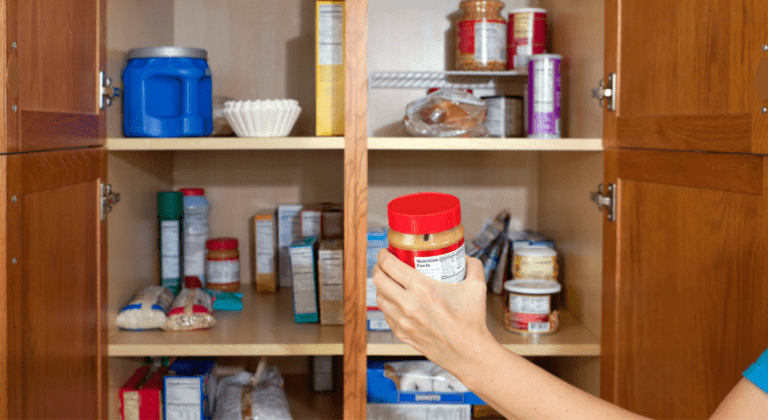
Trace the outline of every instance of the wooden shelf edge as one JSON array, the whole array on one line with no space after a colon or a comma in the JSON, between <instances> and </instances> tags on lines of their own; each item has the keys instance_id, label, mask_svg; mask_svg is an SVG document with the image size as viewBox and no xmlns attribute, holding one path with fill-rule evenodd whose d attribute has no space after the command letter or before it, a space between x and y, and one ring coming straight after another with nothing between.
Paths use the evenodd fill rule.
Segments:
<instances>
[{"instance_id":1,"label":"wooden shelf edge","mask_svg":"<svg viewBox=\"0 0 768 420\"><path fill-rule=\"evenodd\" d=\"M368 137L368 150L462 150L467 151L471 150L484 151L603 151L602 138L587 139L583 138L544 139L520 138L432 138L410 137Z\"/></svg>"},{"instance_id":2,"label":"wooden shelf edge","mask_svg":"<svg viewBox=\"0 0 768 420\"><path fill-rule=\"evenodd\" d=\"M560 311L561 329L554 333L545 335L524 335L508 331L503 327L495 315L489 313L488 322L489 329L497 340L506 348L521 356L599 357L601 352L600 339L569 313L565 311ZM369 332L369 342L367 346L367 355L372 356L420 356L421 354L409 345L401 342L390 332ZM491 310L499 309L501 298L496 296L488 298L494 305L489 305ZM379 342L371 342L371 336L373 339Z\"/></svg>"},{"instance_id":3,"label":"wooden shelf edge","mask_svg":"<svg viewBox=\"0 0 768 420\"><path fill-rule=\"evenodd\" d=\"M140 151L183 150L311 150L344 150L344 137L300 137L266 138L216 137L188 137L186 138L107 138L106 146L109 151Z\"/></svg>"},{"instance_id":4,"label":"wooden shelf edge","mask_svg":"<svg viewBox=\"0 0 768 420\"><path fill-rule=\"evenodd\" d=\"M251 345L238 344L206 345L138 345L112 344L108 345L108 357L141 357L164 356L207 356L211 357L218 356L298 356L343 355L343 343L336 344L316 344L294 345L267 344L259 345L255 344Z\"/></svg>"}]
</instances>

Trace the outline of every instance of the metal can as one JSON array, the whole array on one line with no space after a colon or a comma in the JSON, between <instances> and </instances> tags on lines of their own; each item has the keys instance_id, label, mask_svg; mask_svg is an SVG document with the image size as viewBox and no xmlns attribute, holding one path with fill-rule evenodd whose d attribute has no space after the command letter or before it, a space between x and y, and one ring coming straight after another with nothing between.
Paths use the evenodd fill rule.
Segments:
<instances>
[{"instance_id":1,"label":"metal can","mask_svg":"<svg viewBox=\"0 0 768 420\"><path fill-rule=\"evenodd\" d=\"M539 8L521 8L512 10L509 14L507 42L508 50L508 69L523 69L527 68L530 56L534 54L541 54L545 52L546 29L546 10Z\"/></svg>"},{"instance_id":2,"label":"metal can","mask_svg":"<svg viewBox=\"0 0 768 420\"><path fill-rule=\"evenodd\" d=\"M523 100L522 96L511 96L499 95L497 96L488 96L482 97L487 106L487 110L485 124L488 129L490 136L503 138L523 136Z\"/></svg>"},{"instance_id":3,"label":"metal can","mask_svg":"<svg viewBox=\"0 0 768 420\"><path fill-rule=\"evenodd\" d=\"M528 101L528 137L549 139L548 138L561 138L561 66L562 56L555 54L539 54L530 56L529 66Z\"/></svg>"}]
</instances>

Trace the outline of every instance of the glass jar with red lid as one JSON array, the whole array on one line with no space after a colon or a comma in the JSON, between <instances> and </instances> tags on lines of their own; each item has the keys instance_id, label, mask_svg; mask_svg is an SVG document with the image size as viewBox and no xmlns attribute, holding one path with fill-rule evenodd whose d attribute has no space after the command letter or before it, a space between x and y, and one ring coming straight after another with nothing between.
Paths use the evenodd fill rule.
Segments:
<instances>
[{"instance_id":1,"label":"glass jar with red lid","mask_svg":"<svg viewBox=\"0 0 768 420\"><path fill-rule=\"evenodd\" d=\"M239 290L240 286L240 271L238 241L236 238L212 238L206 242L207 256L206 279L206 287L209 289L227 292L234 292Z\"/></svg>"},{"instance_id":2,"label":"glass jar with red lid","mask_svg":"<svg viewBox=\"0 0 768 420\"><path fill-rule=\"evenodd\" d=\"M389 243L389 251L394 255L420 272L438 281L449 283L456 283L464 280L466 272L466 263L464 245L464 229L461 223L460 200L453 195L434 192L426 192L402 196L391 201L388 206L388 220L390 229L387 235Z\"/></svg>"}]
</instances>

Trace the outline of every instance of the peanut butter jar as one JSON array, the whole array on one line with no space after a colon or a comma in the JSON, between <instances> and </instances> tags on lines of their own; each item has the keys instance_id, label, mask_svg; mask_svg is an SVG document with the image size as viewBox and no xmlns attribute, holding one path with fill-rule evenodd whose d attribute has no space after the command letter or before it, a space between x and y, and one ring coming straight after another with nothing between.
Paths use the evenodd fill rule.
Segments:
<instances>
[{"instance_id":1,"label":"peanut butter jar","mask_svg":"<svg viewBox=\"0 0 768 420\"><path fill-rule=\"evenodd\" d=\"M464 229L461 223L460 201L454 196L448 194L432 192L426 192L402 196L391 201L388 206L388 220L390 229L388 232L389 250L392 254L418 271L438 281L449 283L457 283L464 280L466 273L466 261L464 245Z\"/></svg>"}]
</instances>

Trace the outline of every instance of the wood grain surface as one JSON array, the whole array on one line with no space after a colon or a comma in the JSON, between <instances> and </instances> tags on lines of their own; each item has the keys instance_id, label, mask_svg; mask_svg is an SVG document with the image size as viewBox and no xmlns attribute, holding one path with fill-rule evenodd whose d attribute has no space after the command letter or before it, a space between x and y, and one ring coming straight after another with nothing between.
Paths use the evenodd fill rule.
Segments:
<instances>
[{"instance_id":1,"label":"wood grain surface","mask_svg":"<svg viewBox=\"0 0 768 420\"><path fill-rule=\"evenodd\" d=\"M366 346L367 342L366 309L366 293L367 201L367 179L368 165L366 120L367 116L367 68L366 64L367 46L367 0L345 1L345 141L344 164L345 169L344 228L344 303L344 419L366 419L367 365Z\"/></svg>"},{"instance_id":2,"label":"wood grain surface","mask_svg":"<svg viewBox=\"0 0 768 420\"><path fill-rule=\"evenodd\" d=\"M17 200L18 212L14 219L20 222L11 231L15 236L9 239L9 247L18 260L18 270L8 283L9 361L13 387L8 387L11 418L94 418L106 416L106 336L105 301L104 227L100 219L100 183L106 173L106 152L101 148L12 155L8 159L19 181Z\"/></svg>"},{"instance_id":3,"label":"wood grain surface","mask_svg":"<svg viewBox=\"0 0 768 420\"><path fill-rule=\"evenodd\" d=\"M623 151L606 151L606 179L618 184L618 221L614 224L606 224L604 260L604 302L603 315L602 396L632 411L655 418L707 418L739 379L742 371L768 346L768 340L759 332L768 328L764 307L766 292L766 267L762 257L768 236L764 220L768 204L764 191L764 157L707 153Z\"/></svg>"}]
</instances>

